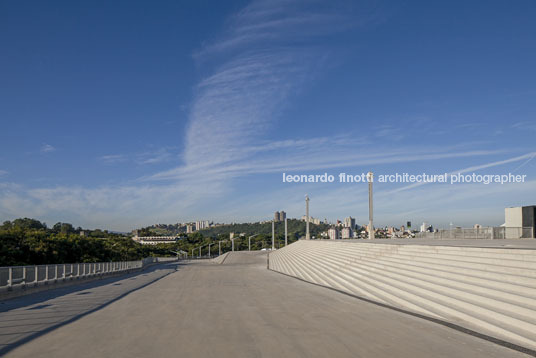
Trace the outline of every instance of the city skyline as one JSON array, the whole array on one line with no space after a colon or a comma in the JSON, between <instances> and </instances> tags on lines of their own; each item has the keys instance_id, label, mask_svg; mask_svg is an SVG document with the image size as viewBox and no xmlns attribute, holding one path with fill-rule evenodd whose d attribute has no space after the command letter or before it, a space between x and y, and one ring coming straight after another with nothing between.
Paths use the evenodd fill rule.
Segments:
<instances>
[{"instance_id":1,"label":"city skyline","mask_svg":"<svg viewBox=\"0 0 536 358\"><path fill-rule=\"evenodd\" d=\"M374 224L379 227L428 222L437 227L504 224L504 207L531 205L536 193L535 131L536 51L534 40L536 8L531 1L474 3L455 1L439 5L426 2L318 2L253 0L210 4L162 2L148 8L144 2L129 2L128 8L112 3L78 4L6 3L0 40L5 55L0 57L0 117L4 128L0 145L0 221L29 216L51 224L61 221L78 226L123 231L158 223L192 222L209 217L215 222L251 222L267 220L283 207L289 218L305 215L303 197L310 194L310 216L331 221L351 215L364 225L369 214L366 183L283 183L281 173L294 175L349 174L426 174L461 173L526 175L526 182L500 184L374 183Z\"/></svg>"}]
</instances>

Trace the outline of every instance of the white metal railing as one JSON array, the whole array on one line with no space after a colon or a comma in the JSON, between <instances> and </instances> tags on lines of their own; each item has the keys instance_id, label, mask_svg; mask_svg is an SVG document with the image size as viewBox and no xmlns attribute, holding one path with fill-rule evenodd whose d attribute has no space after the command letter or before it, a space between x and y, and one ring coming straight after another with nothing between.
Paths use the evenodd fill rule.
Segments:
<instances>
[{"instance_id":1,"label":"white metal railing","mask_svg":"<svg viewBox=\"0 0 536 358\"><path fill-rule=\"evenodd\" d=\"M458 228L442 230L438 230L437 232L420 232L415 234L415 238L438 239L508 239L531 238L535 238L534 228L530 227L483 227L479 228Z\"/></svg>"},{"instance_id":2,"label":"white metal railing","mask_svg":"<svg viewBox=\"0 0 536 358\"><path fill-rule=\"evenodd\" d=\"M81 279L128 271L141 268L151 263L175 261L176 257L170 258L162 258L150 257L142 260L134 261L109 262L87 263L60 264L52 265L17 266L0 267L0 292L12 290L15 287L27 288L34 287L45 284L53 284L72 280Z\"/></svg>"}]
</instances>

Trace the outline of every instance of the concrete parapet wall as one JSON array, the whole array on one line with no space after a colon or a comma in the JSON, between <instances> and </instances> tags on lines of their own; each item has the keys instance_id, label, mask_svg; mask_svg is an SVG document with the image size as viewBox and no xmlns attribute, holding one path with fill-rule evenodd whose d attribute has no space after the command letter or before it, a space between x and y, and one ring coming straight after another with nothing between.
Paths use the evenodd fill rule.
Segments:
<instances>
[{"instance_id":1,"label":"concrete parapet wall","mask_svg":"<svg viewBox=\"0 0 536 358\"><path fill-rule=\"evenodd\" d=\"M269 259L269 269L381 303L445 321L532 349L536 349L536 250L520 249L414 245L376 244L363 242L309 241L302 240L271 253Z\"/></svg>"},{"instance_id":2,"label":"concrete parapet wall","mask_svg":"<svg viewBox=\"0 0 536 358\"><path fill-rule=\"evenodd\" d=\"M140 270L158 263L168 262L178 260L175 258L167 258L149 257L142 260L136 261L89 263L84 263L49 265L24 266L0 267L0 301L17 297L32 293L64 286L78 284L104 278L105 277L121 275Z\"/></svg>"}]
</instances>

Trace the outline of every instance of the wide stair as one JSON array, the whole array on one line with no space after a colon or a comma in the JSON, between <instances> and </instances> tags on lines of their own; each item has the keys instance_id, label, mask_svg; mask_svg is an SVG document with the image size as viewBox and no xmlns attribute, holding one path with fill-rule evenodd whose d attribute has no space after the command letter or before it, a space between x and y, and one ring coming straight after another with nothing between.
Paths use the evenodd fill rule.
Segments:
<instances>
[{"instance_id":1,"label":"wide stair","mask_svg":"<svg viewBox=\"0 0 536 358\"><path fill-rule=\"evenodd\" d=\"M416 313L454 323L460 326L532 349L536 349L536 250L521 249L488 248L362 243L337 241L302 240L270 254L269 261L270 269L308 281L330 287L381 303Z\"/></svg>"}]
</instances>

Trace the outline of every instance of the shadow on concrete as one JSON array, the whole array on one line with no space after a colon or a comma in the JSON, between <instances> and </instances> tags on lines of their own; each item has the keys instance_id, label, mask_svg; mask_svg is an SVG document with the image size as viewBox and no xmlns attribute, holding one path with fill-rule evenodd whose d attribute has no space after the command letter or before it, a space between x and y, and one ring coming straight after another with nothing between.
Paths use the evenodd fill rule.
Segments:
<instances>
[{"instance_id":1,"label":"shadow on concrete","mask_svg":"<svg viewBox=\"0 0 536 358\"><path fill-rule=\"evenodd\" d=\"M101 309L133 292L143 288L155 282L180 269L181 264L174 262L154 265L142 271L135 272L120 276L110 277L88 282L82 282L78 285L72 285L35 293L0 302L0 357L6 354L11 350L62 326L73 322L85 316Z\"/></svg>"}]
</instances>

